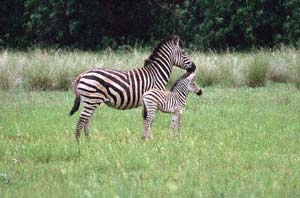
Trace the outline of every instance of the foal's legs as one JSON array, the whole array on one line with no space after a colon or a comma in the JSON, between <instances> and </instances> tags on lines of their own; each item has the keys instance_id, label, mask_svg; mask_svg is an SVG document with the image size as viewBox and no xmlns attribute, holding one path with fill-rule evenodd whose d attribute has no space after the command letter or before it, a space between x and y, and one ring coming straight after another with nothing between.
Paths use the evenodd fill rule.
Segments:
<instances>
[{"instance_id":1,"label":"foal's legs","mask_svg":"<svg viewBox=\"0 0 300 198\"><path fill-rule=\"evenodd\" d=\"M181 122L182 115L182 111L178 111L180 112L176 112L172 114L172 120L170 130L170 138L173 138L174 136L174 130L177 125L178 130L179 140L181 140L181 133L182 129Z\"/></svg>"},{"instance_id":2,"label":"foal's legs","mask_svg":"<svg viewBox=\"0 0 300 198\"><path fill-rule=\"evenodd\" d=\"M178 129L178 134L179 136L178 137L180 141L182 138L182 122L181 121L182 117L182 113L181 111L178 115L178 120L177 121L178 127L177 125Z\"/></svg>"},{"instance_id":3,"label":"foal's legs","mask_svg":"<svg viewBox=\"0 0 300 198\"><path fill-rule=\"evenodd\" d=\"M174 136L174 131L178 118L178 117L174 112L172 115L172 119L170 129L170 138L172 139Z\"/></svg>"},{"instance_id":4,"label":"foal's legs","mask_svg":"<svg viewBox=\"0 0 300 198\"><path fill-rule=\"evenodd\" d=\"M143 127L144 125L143 133L143 137L142 137L144 141L146 141L150 139L151 132L151 128L152 120L149 119L147 120L148 119L144 120Z\"/></svg>"}]
</instances>

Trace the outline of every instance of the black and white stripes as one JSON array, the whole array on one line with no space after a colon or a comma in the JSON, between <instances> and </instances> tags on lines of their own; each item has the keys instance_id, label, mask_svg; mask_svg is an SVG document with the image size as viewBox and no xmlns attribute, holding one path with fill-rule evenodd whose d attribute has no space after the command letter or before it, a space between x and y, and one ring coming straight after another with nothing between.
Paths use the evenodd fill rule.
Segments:
<instances>
[{"instance_id":1,"label":"black and white stripes","mask_svg":"<svg viewBox=\"0 0 300 198\"><path fill-rule=\"evenodd\" d=\"M200 88L194 81L195 73L193 72L187 72L177 80L171 89L171 91L167 91L156 89L152 89L144 93L142 101L143 107L143 116L144 120L143 127L143 139L148 140L151 136L151 125L153 121L155 114L157 110L164 112L173 114L172 118L172 122L170 132L170 136L173 137L174 133L174 129L177 124L177 128L178 126L179 139L181 139L181 118L182 112L186 104L187 97L189 92L193 92L199 95L203 94Z\"/></svg>"},{"instance_id":2,"label":"black and white stripes","mask_svg":"<svg viewBox=\"0 0 300 198\"><path fill-rule=\"evenodd\" d=\"M74 105L69 115L71 115L78 110L81 100L83 106L83 110L80 115L77 123L76 132L76 138L79 142L80 134L80 130L84 127L86 136L89 137L89 129L91 117L93 116L94 111L99 105L104 103L111 107L123 110L135 108L141 105L141 99L144 92L153 88L161 90L164 90L172 71L173 65L189 71L195 71L195 65L186 54L182 48L182 43L178 36L170 36L160 42L146 61L145 59L144 67L126 71L121 71L109 69L91 69L81 74L74 80L73 84L76 97L75 100Z\"/></svg>"}]
</instances>

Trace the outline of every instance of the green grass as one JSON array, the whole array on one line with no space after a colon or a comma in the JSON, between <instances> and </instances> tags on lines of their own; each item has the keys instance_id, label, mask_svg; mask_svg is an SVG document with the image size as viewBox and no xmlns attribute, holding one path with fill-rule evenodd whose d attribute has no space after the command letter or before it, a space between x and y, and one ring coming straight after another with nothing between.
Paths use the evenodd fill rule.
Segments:
<instances>
[{"instance_id":1,"label":"green grass","mask_svg":"<svg viewBox=\"0 0 300 198\"><path fill-rule=\"evenodd\" d=\"M144 144L141 139L142 117L140 108L127 111L119 111L103 106L96 111L91 127L92 139L90 143L86 143L83 135L79 154L74 135L75 124L78 114L70 118L68 114L73 104L73 94L69 92L35 92L13 91L0 92L0 197L300 197L299 171L300 167L300 102L300 92L291 84L270 84L262 88L242 88L238 89L210 87L204 89L204 95L200 97L191 94L183 116L183 139L180 143L177 139L172 140L168 139L171 115L158 113L153 125L153 140Z\"/></svg>"}]
</instances>

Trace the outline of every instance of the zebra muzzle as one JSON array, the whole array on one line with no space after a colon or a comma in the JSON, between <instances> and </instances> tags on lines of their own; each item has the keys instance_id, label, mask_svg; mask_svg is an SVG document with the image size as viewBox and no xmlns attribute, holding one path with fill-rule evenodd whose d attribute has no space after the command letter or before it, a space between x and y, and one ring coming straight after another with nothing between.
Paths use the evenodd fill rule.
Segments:
<instances>
[{"instance_id":1,"label":"zebra muzzle","mask_svg":"<svg viewBox=\"0 0 300 198\"><path fill-rule=\"evenodd\" d=\"M195 72L196 66L194 62L192 62L191 67L186 69L186 71L190 73Z\"/></svg>"},{"instance_id":2,"label":"zebra muzzle","mask_svg":"<svg viewBox=\"0 0 300 198\"><path fill-rule=\"evenodd\" d=\"M201 89L196 93L198 96L202 95L202 90Z\"/></svg>"}]
</instances>

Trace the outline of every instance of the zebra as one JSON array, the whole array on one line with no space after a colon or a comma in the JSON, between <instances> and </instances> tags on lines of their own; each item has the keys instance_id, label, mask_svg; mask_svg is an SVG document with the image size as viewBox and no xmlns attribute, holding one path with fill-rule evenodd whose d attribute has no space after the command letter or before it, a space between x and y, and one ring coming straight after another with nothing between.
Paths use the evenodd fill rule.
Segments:
<instances>
[{"instance_id":1,"label":"zebra","mask_svg":"<svg viewBox=\"0 0 300 198\"><path fill-rule=\"evenodd\" d=\"M157 89L152 89L144 93L142 98L143 112L143 136L142 138L146 141L151 138L151 125L153 121L156 111L159 110L166 113L172 113L172 120L170 130L170 137L173 138L174 134L174 129L177 123L179 138L181 141L181 123L182 113L184 108L186 104L187 97L189 92L193 92L200 96L202 92L201 88L196 84L195 79L195 72L186 72L175 82L170 91L166 91Z\"/></svg>"},{"instance_id":2,"label":"zebra","mask_svg":"<svg viewBox=\"0 0 300 198\"><path fill-rule=\"evenodd\" d=\"M91 119L96 108L102 104L106 104L110 107L117 109L124 110L136 108L141 105L141 99L144 92L153 88L164 90L172 71L173 65L191 72L195 71L196 67L194 63L183 49L183 44L179 37L175 35L171 35L160 41L151 54L144 62L144 66L140 68L125 71L121 71L112 69L107 69L97 68L88 70L77 76L73 82L73 86L75 95L75 101L70 113L70 116L74 114L79 108L81 101L83 108L76 125L75 136L78 143L80 139L80 132L82 128L84 128L86 139L90 141L90 127Z\"/></svg>"}]
</instances>

